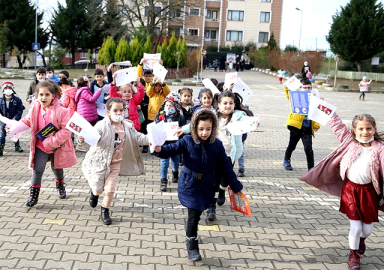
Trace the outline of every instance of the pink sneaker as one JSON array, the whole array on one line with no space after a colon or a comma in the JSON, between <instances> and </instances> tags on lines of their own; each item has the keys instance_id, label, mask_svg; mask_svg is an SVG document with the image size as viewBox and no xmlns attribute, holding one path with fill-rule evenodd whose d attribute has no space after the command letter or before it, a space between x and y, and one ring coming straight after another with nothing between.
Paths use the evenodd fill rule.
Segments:
<instances>
[{"instance_id":1,"label":"pink sneaker","mask_svg":"<svg viewBox=\"0 0 384 270\"><path fill-rule=\"evenodd\" d=\"M357 250L350 250L348 265L348 268L351 269L360 269L360 261L362 257L358 252Z\"/></svg>"}]
</instances>

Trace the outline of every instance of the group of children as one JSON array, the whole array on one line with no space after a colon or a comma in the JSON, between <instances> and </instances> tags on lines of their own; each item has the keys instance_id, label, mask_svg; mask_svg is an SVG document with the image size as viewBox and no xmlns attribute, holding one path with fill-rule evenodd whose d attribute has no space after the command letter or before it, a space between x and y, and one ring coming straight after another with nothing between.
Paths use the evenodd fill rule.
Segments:
<instances>
[{"instance_id":1,"label":"group of children","mask_svg":"<svg viewBox=\"0 0 384 270\"><path fill-rule=\"evenodd\" d=\"M188 258L192 261L201 260L198 244L197 228L202 212L207 209L207 220L215 220L216 204L223 205L225 201L225 189L229 186L236 193L241 191L243 187L233 170L234 163L243 155L243 138L239 135L231 135L225 127L230 123L241 120L252 113L245 108L240 95L225 90L215 97L209 89L203 89L200 94L200 104L196 106L192 101L193 91L188 88L182 88L176 93L170 93L169 87L154 77L151 71L141 69L144 79L116 88L115 76L111 74L110 66L108 70L111 81L108 94L103 93L104 76L95 72L96 81L91 83L87 77L78 78L76 88L72 87L67 71L60 72L58 86L53 80L42 80L45 69L38 68L36 79L30 86L36 93L28 93L27 101L31 103L28 115L20 119L23 111L21 99L16 96L12 82L7 81L2 84L3 97L0 101L1 116L20 121L31 130L29 167L33 170L30 189L30 196L26 203L29 208L38 203L42 177L46 163L50 160L60 200L66 198L63 169L75 165L77 161L70 131L65 128L72 114L76 111L84 116L95 128L101 136L97 145L90 147L82 164L82 170L91 188L89 203L91 207L97 207L99 195L105 192L101 207L101 219L106 226L112 223L109 211L115 191L118 176L141 175L145 172L140 147L148 145L148 137L141 132L143 125L154 121L177 122L180 128L177 135L186 134L178 140L168 142L162 146L156 146L154 155L161 158L161 191L167 190L167 173L170 157L173 171L172 182L177 183L180 203L188 209L188 219L185 227ZM356 115L350 131L335 113L329 122L341 145L315 167L312 146L312 137L319 128L319 124L291 111L287 121L290 137L283 164L287 170L292 170L291 156L300 138L303 142L309 171L300 179L332 194L341 196L340 211L350 219L349 245L350 249L348 265L349 269L359 269L362 256L365 252L365 240L373 231L373 222L378 222L378 210L384 210L383 184L384 158L384 134L377 132L375 119L367 114ZM57 132L41 141L35 134L49 123L57 127ZM96 101L102 96L101 102L106 102L106 116L101 118L97 113ZM3 150L6 128L11 129L15 122L6 126L2 125L1 150ZM313 85L304 77L302 90L311 91ZM139 121L138 111L146 108L147 120ZM180 156L184 165L179 175ZM14 150L21 152L18 141ZM85 140L80 136L77 140L81 143ZM287 99L289 90L285 88ZM146 94L148 99L143 103Z\"/></svg>"}]
</instances>

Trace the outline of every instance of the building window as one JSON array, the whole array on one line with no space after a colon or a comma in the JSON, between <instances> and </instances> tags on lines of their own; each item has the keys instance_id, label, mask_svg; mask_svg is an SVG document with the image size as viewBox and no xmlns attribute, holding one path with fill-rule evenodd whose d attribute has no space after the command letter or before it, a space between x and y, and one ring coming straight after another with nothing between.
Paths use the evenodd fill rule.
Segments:
<instances>
[{"instance_id":1,"label":"building window","mask_svg":"<svg viewBox=\"0 0 384 270\"><path fill-rule=\"evenodd\" d=\"M190 8L189 15L192 16L199 16L199 12L200 10L196 8Z\"/></svg>"},{"instance_id":2,"label":"building window","mask_svg":"<svg viewBox=\"0 0 384 270\"><path fill-rule=\"evenodd\" d=\"M205 33L205 39L208 40L216 40L216 30L206 30Z\"/></svg>"},{"instance_id":3,"label":"building window","mask_svg":"<svg viewBox=\"0 0 384 270\"><path fill-rule=\"evenodd\" d=\"M227 31L226 37L226 41L242 41L243 37L243 32L241 31Z\"/></svg>"},{"instance_id":4,"label":"building window","mask_svg":"<svg viewBox=\"0 0 384 270\"><path fill-rule=\"evenodd\" d=\"M181 17L181 9L174 9L170 11L170 17L173 18L177 18Z\"/></svg>"},{"instance_id":5,"label":"building window","mask_svg":"<svg viewBox=\"0 0 384 270\"><path fill-rule=\"evenodd\" d=\"M159 6L155 6L154 9L154 11L150 13L153 13L155 15L159 15L160 12L162 8ZM148 16L150 14L149 7L150 6L145 6L144 11L144 16Z\"/></svg>"},{"instance_id":6,"label":"building window","mask_svg":"<svg viewBox=\"0 0 384 270\"><path fill-rule=\"evenodd\" d=\"M237 11L229 10L228 12L228 16L227 20L230 21L243 21L244 17L244 11Z\"/></svg>"},{"instance_id":7,"label":"building window","mask_svg":"<svg viewBox=\"0 0 384 270\"><path fill-rule=\"evenodd\" d=\"M180 37L180 28L170 28L169 31L170 33L174 33L175 35L175 37Z\"/></svg>"},{"instance_id":8,"label":"building window","mask_svg":"<svg viewBox=\"0 0 384 270\"><path fill-rule=\"evenodd\" d=\"M66 53L65 56L67 58L72 58L72 53Z\"/></svg>"},{"instance_id":9,"label":"building window","mask_svg":"<svg viewBox=\"0 0 384 270\"><path fill-rule=\"evenodd\" d=\"M261 2L269 2L270 4L271 0L261 0Z\"/></svg>"},{"instance_id":10,"label":"building window","mask_svg":"<svg viewBox=\"0 0 384 270\"><path fill-rule=\"evenodd\" d=\"M261 43L267 43L268 41L269 33L267 32L259 32L258 42Z\"/></svg>"},{"instance_id":11,"label":"building window","mask_svg":"<svg viewBox=\"0 0 384 270\"><path fill-rule=\"evenodd\" d=\"M213 21L217 21L217 11L211 10L207 10L206 18Z\"/></svg>"},{"instance_id":12,"label":"building window","mask_svg":"<svg viewBox=\"0 0 384 270\"><path fill-rule=\"evenodd\" d=\"M154 30L154 35L159 36L160 36L161 29L159 28L161 27L155 27Z\"/></svg>"},{"instance_id":13,"label":"building window","mask_svg":"<svg viewBox=\"0 0 384 270\"><path fill-rule=\"evenodd\" d=\"M270 12L261 12L260 15L260 22L262 22L269 23L270 21Z\"/></svg>"},{"instance_id":14,"label":"building window","mask_svg":"<svg viewBox=\"0 0 384 270\"><path fill-rule=\"evenodd\" d=\"M188 35L191 36L198 36L198 29L188 29Z\"/></svg>"},{"instance_id":15,"label":"building window","mask_svg":"<svg viewBox=\"0 0 384 270\"><path fill-rule=\"evenodd\" d=\"M80 58L88 59L87 58L87 53L81 52L80 54Z\"/></svg>"}]
</instances>

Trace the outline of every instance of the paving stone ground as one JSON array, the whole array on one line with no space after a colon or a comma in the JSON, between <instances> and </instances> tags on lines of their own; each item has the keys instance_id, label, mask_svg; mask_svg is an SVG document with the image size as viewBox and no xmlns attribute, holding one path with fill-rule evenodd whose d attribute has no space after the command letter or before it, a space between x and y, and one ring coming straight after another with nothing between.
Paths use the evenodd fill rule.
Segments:
<instances>
[{"instance_id":1,"label":"paving stone ground","mask_svg":"<svg viewBox=\"0 0 384 270\"><path fill-rule=\"evenodd\" d=\"M112 269L147 270L178 269L182 270L199 269L333 269L347 269L349 221L338 211L339 199L316 189L297 179L306 172L305 154L300 142L292 157L293 171L285 171L282 161L289 136L285 123L290 107L277 78L252 71L246 71L238 74L255 91L249 103L252 111L261 118L262 124L257 132L250 133L245 145L246 159L246 177L241 179L252 208L252 218L230 210L228 199L225 205L217 208L217 221L207 222L203 213L199 229L202 262L192 263L187 260L184 226L187 215L186 209L178 202L176 185L171 183L167 192L160 192L160 160L148 154L143 154L147 175L136 177L119 177L115 199L111 207L113 224L107 227L100 222L100 208L93 209L88 204L89 188L81 173L81 164L85 153L77 153L79 161L77 165L65 170L67 187L67 199L61 201L57 196L52 173L48 164L44 176L39 202L36 207L28 208L24 206L28 196L31 172L28 168L28 160L30 135L20 138L24 153L15 153L12 142L7 138L4 156L0 158L0 269ZM384 95L368 93L365 102L358 101L358 93L346 93L321 91L326 100L337 106L339 115L349 123L355 114L368 112L376 118L379 130L384 130ZM374 234L367 240L367 251L362 262L362 270L384 269L384 252L382 247L384 215L380 213L381 223L375 224ZM328 126L321 128L313 142L316 164L339 145L331 131ZM17 91L24 100L29 81L15 81ZM224 73L205 71L203 77L213 77L224 80ZM199 87L194 87L196 96ZM179 89L173 85L172 90Z\"/></svg>"}]
</instances>

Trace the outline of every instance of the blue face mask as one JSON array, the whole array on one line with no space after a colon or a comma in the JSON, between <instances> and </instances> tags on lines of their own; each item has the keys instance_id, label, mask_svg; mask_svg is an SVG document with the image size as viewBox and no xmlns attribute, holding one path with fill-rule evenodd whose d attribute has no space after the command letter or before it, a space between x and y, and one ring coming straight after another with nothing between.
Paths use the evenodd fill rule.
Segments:
<instances>
[{"instance_id":1,"label":"blue face mask","mask_svg":"<svg viewBox=\"0 0 384 270\"><path fill-rule=\"evenodd\" d=\"M170 115L175 113L175 108L170 108L165 111L166 113L166 115Z\"/></svg>"}]
</instances>

